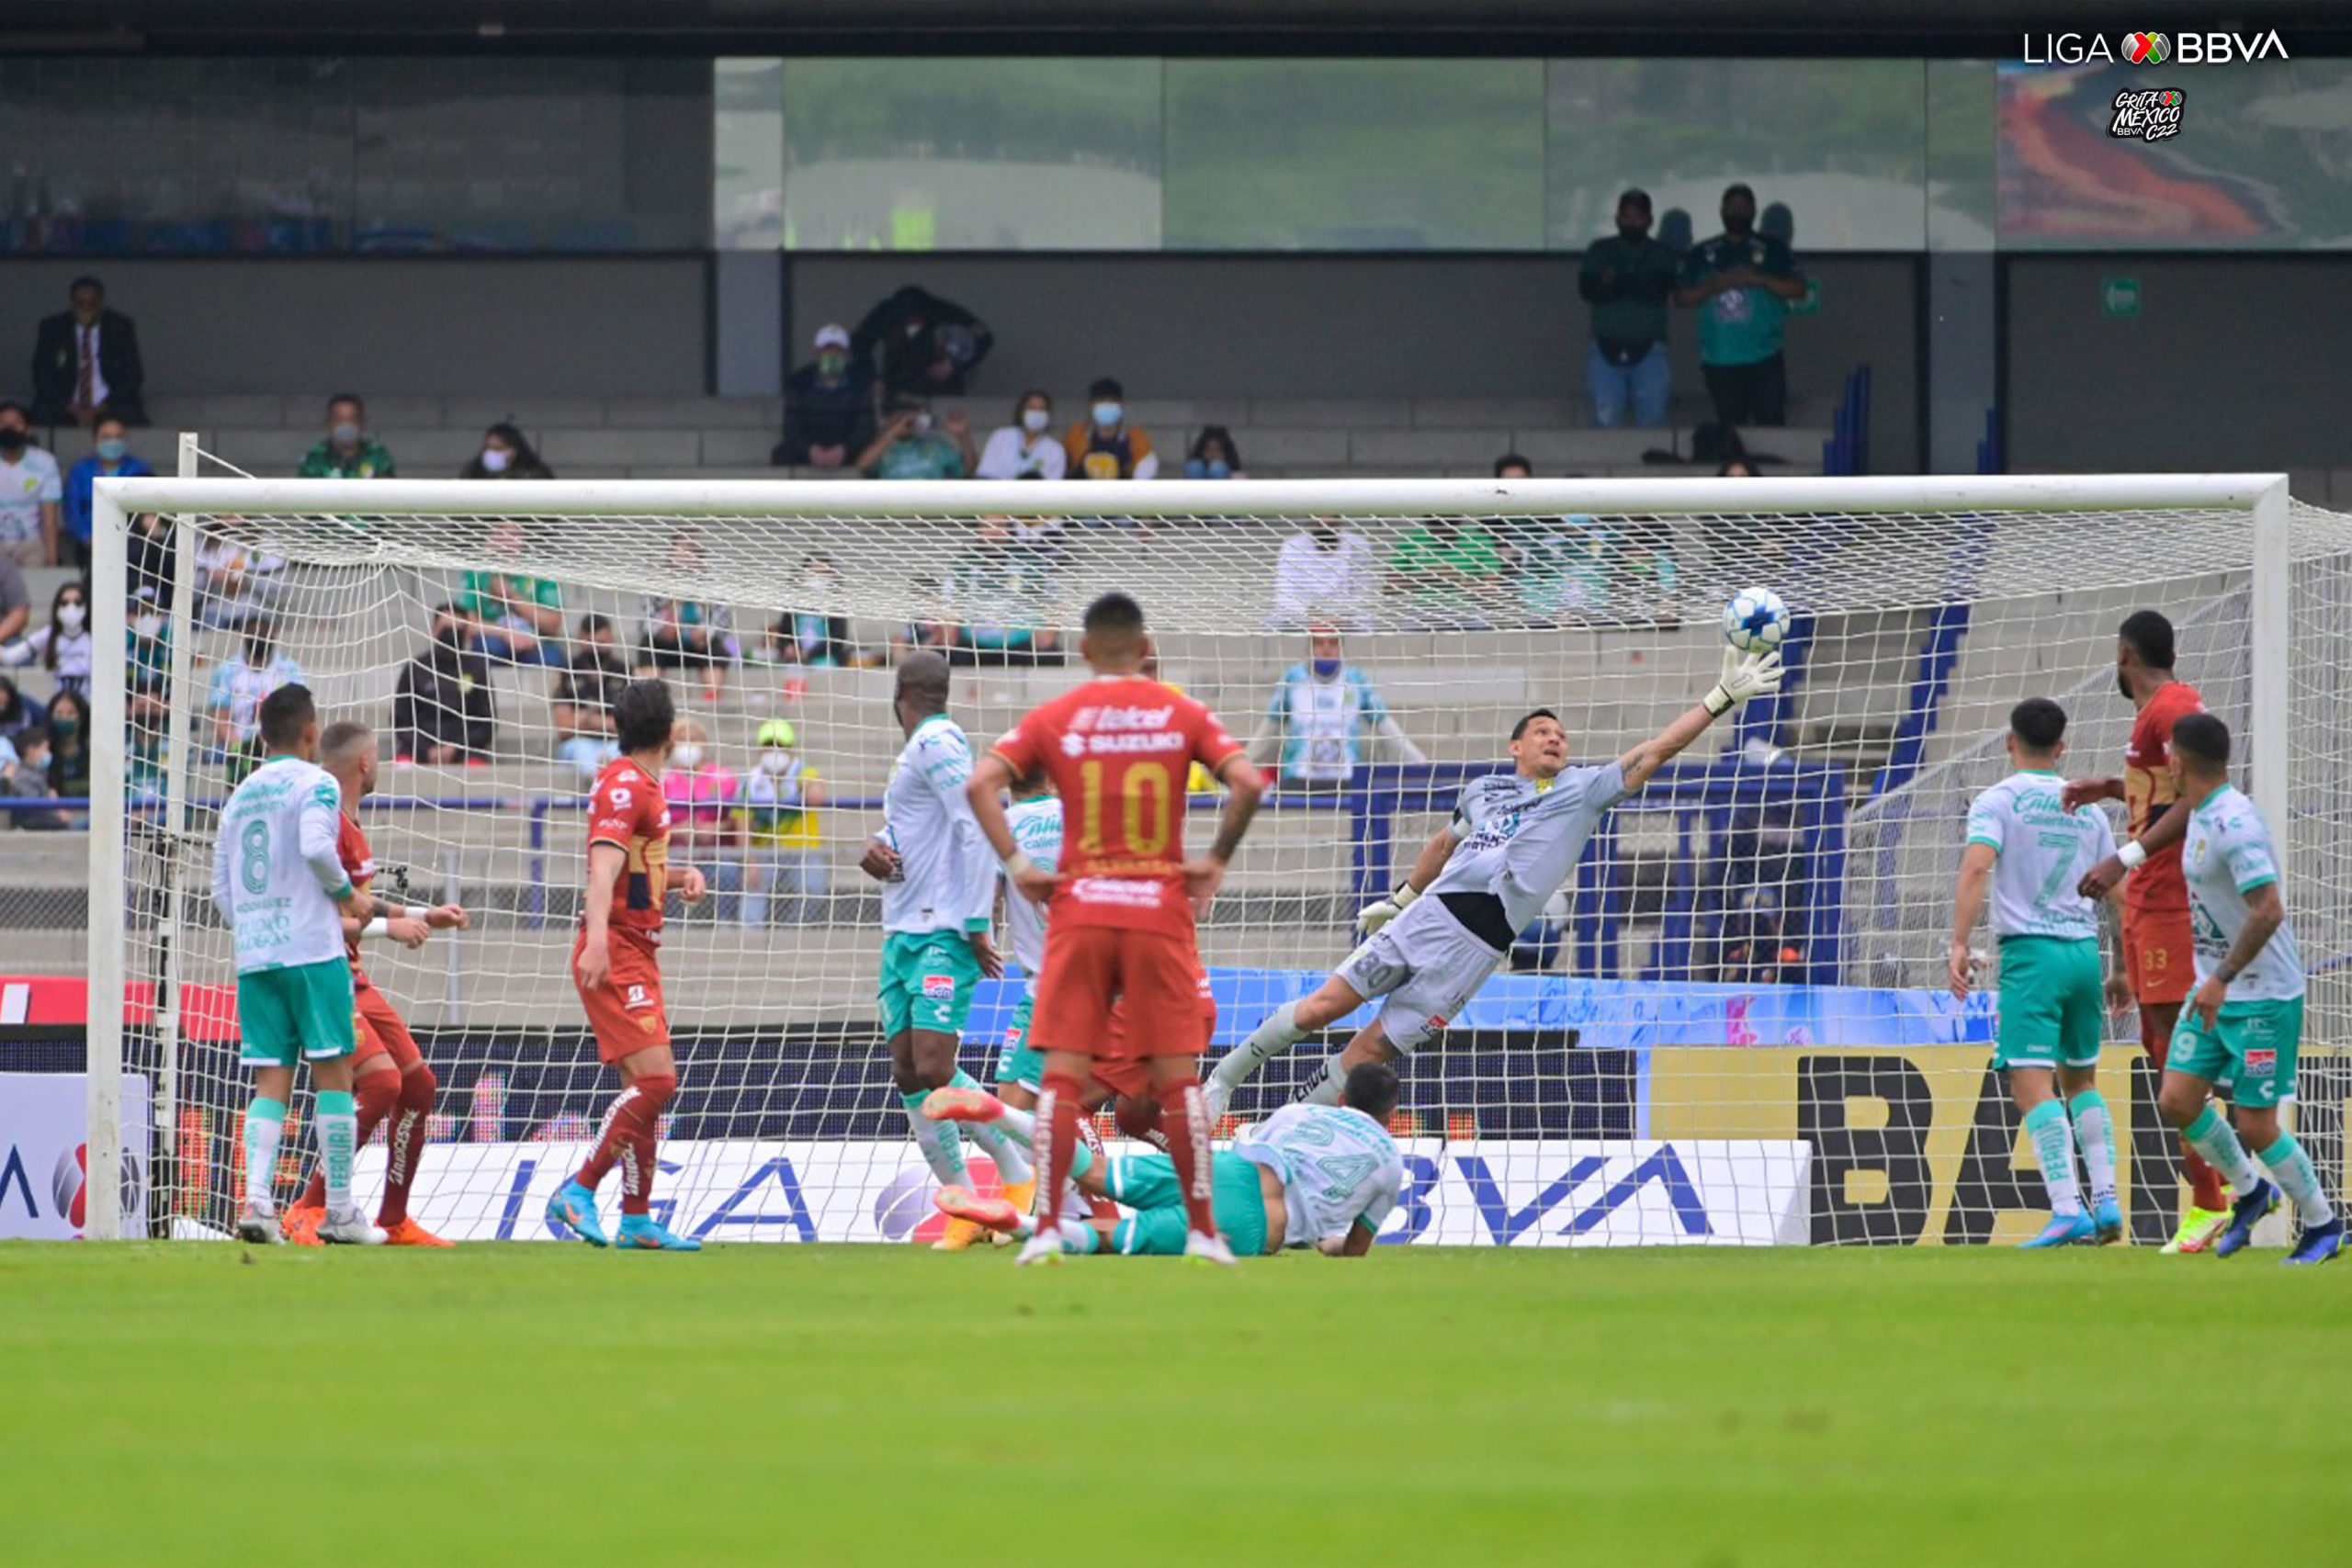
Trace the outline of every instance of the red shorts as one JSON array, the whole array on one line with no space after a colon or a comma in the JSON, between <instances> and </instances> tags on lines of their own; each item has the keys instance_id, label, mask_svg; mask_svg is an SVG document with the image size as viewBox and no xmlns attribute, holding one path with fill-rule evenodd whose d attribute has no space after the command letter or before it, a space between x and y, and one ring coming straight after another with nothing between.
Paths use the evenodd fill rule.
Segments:
<instances>
[{"instance_id":1,"label":"red shorts","mask_svg":"<svg viewBox=\"0 0 2352 1568\"><path fill-rule=\"evenodd\" d=\"M355 1066L365 1063L379 1055L389 1053L394 1068L403 1073L421 1060L421 1052L405 1022L386 995L364 980L355 989Z\"/></svg>"},{"instance_id":2,"label":"red shorts","mask_svg":"<svg viewBox=\"0 0 2352 1568\"><path fill-rule=\"evenodd\" d=\"M1031 1039L1041 1052L1068 1051L1105 1058L1133 1059L1156 1055L1198 1055L1202 1043L1196 1027L1136 1032L1116 1028L1117 1009L1143 1020L1198 1019L1201 965L1191 935L1117 927L1056 923L1049 926Z\"/></svg>"},{"instance_id":3,"label":"red shorts","mask_svg":"<svg viewBox=\"0 0 2352 1568\"><path fill-rule=\"evenodd\" d=\"M1149 1088L1149 1070L1144 1055L1128 1043L1129 1017L1124 997L1113 1006L1110 1052L1094 1062L1095 1080L1115 1094L1134 1098L1145 1097ZM1218 1010L1205 975L1197 977L1197 1016L1200 1027L1194 1055L1205 1052L1214 1039Z\"/></svg>"},{"instance_id":4,"label":"red shorts","mask_svg":"<svg viewBox=\"0 0 2352 1568\"><path fill-rule=\"evenodd\" d=\"M651 947L615 931L608 932L609 976L604 985L592 990L579 985L577 964L584 945L584 931L577 935L571 958L573 981L596 1038L600 1060L609 1065L640 1050L671 1043L657 955Z\"/></svg>"},{"instance_id":5,"label":"red shorts","mask_svg":"<svg viewBox=\"0 0 2352 1568\"><path fill-rule=\"evenodd\" d=\"M2188 909L2135 909L2126 907L2122 925L2125 974L2137 1001L2143 1004L2180 1004L2188 997L2195 986L2192 923Z\"/></svg>"}]
</instances>

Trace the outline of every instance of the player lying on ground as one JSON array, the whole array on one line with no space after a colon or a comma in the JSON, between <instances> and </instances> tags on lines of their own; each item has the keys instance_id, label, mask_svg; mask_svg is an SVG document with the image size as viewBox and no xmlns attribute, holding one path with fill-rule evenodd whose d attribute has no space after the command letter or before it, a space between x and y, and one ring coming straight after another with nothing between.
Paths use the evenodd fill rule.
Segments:
<instances>
[{"instance_id":1,"label":"player lying on ground","mask_svg":"<svg viewBox=\"0 0 2352 1568\"><path fill-rule=\"evenodd\" d=\"M1353 1067L1344 1083L1340 1106L1290 1105L1242 1134L1229 1153L1216 1153L1211 1165L1218 1226L1236 1256L1255 1256L1312 1246L1329 1256L1363 1257L1402 1193L1405 1173L1401 1155L1385 1124L1400 1092L1395 1069L1380 1063ZM1094 1221L1061 1220L1051 1229L1006 1202L958 1189L942 1190L934 1199L941 1210L1027 1241L1043 1233L1057 1237L1063 1252L1173 1256L1187 1251L1184 1197L1170 1156L1155 1153L1096 1162L1081 1155L1074 1173L1080 1187L1134 1210L1127 1217ZM1034 1137L1035 1120L982 1092L950 1089L929 1098L927 1114L1001 1128L1017 1137Z\"/></svg>"},{"instance_id":2,"label":"player lying on ground","mask_svg":"<svg viewBox=\"0 0 2352 1568\"><path fill-rule=\"evenodd\" d=\"M2109 798L2126 801L2130 841L2083 878L2083 892L2098 899L2124 882L2124 966L2131 995L2137 998L2142 1047L2159 1073L2194 976L2192 925L2179 849L2188 818L2168 769L2170 738L2177 720L2204 708L2197 690L2175 677L2176 637L2172 624L2156 610L2141 610L2125 618L2118 633L2117 665L2118 686L2137 710L2120 777L2074 780L2065 786L2064 800L2071 808ZM2205 1250L2228 1222L2228 1198L2213 1168L2183 1145L2191 1196L2166 1253L2192 1253Z\"/></svg>"},{"instance_id":3,"label":"player lying on ground","mask_svg":"<svg viewBox=\"0 0 2352 1568\"><path fill-rule=\"evenodd\" d=\"M989 933L998 874L966 795L975 762L966 733L947 715L951 671L944 657L919 649L899 665L892 700L894 718L906 740L885 789L883 832L867 841L860 867L882 884L883 947L878 999L892 1074L913 1139L938 1183L967 1187L970 1181L958 1130L921 1115L925 1095L944 1086L978 1087L956 1063L960 1037L980 981L1002 973ZM975 1136L997 1165L1001 1179L1025 1206L1031 1173L1023 1152L983 1130ZM961 1251L978 1238L977 1226L953 1223L934 1248Z\"/></svg>"},{"instance_id":4,"label":"player lying on ground","mask_svg":"<svg viewBox=\"0 0 2352 1568\"><path fill-rule=\"evenodd\" d=\"M355 1015L352 969L345 952L343 919L368 919L385 911L378 899L351 883L336 850L343 795L334 777L317 765L321 738L319 716L310 689L297 682L280 687L259 705L259 726L266 759L232 793L219 815L210 896L233 937L242 1062L255 1067L255 1091L242 1126L245 1194L236 1234L250 1244L280 1241L273 1186L296 1062L311 1065L326 1213L316 1233L322 1242L380 1245L386 1234L361 1215L350 1194L357 1118L352 1091Z\"/></svg>"},{"instance_id":5,"label":"player lying on ground","mask_svg":"<svg viewBox=\"0 0 2352 1568\"><path fill-rule=\"evenodd\" d=\"M366 974L359 953L362 937L379 937L414 950L435 931L464 929L470 921L460 905L411 906L363 922L345 915L342 919L356 1001L354 1072L356 1110L356 1148L365 1148L375 1128L388 1119L385 1184L377 1219L390 1246L449 1246L407 1214L410 1192L424 1153L437 1082L398 1010ZM366 724L345 720L328 725L322 734L320 761L342 791L337 854L354 887L369 892L376 869L357 813L358 805L375 787L379 749L377 737ZM314 1168L306 1190L284 1215L285 1236L297 1244L318 1245L317 1228L325 1215L323 1170Z\"/></svg>"},{"instance_id":6,"label":"player lying on ground","mask_svg":"<svg viewBox=\"0 0 2352 1568\"><path fill-rule=\"evenodd\" d=\"M1567 770L1567 736L1555 714L1539 708L1514 726L1510 747L1517 771L1474 781L1463 792L1453 818L1423 849L1408 881L1361 918L1369 937L1311 996L1281 1006L1213 1068L1206 1096L1211 1120L1224 1113L1235 1089L1267 1060L1378 997L1386 998L1379 1014L1323 1066L1300 1099L1336 1104L1346 1072L1365 1062L1393 1062L1442 1029L1503 961L1514 939L1572 874L1602 817L1694 741L1714 719L1748 699L1778 691L1782 676L1778 650L1744 656L1727 649L1719 682L1658 735L1602 766Z\"/></svg>"},{"instance_id":7,"label":"player lying on ground","mask_svg":"<svg viewBox=\"0 0 2352 1568\"><path fill-rule=\"evenodd\" d=\"M1170 1155L1190 1218L1187 1253L1230 1263L1233 1255L1216 1235L1210 1177L1210 1122L1203 1110L1197 1077L1199 960L1193 922L1210 905L1260 801L1263 780L1208 708L1140 672L1152 653L1140 606L1126 594L1109 593L1087 607L1080 648L1094 679L1031 712L977 764L967 793L978 822L1023 897L1052 902L1034 1032L1046 1056L1037 1113L1047 1141L1043 1179L1046 1227L1022 1248L1023 1264L1059 1260L1055 1235L1076 1145L1080 1108L1095 1076L1089 1058L1148 1063L1148 1092L1170 1115ZM1057 872L1034 866L1020 852L999 795L1015 779L1045 771L1075 827ZM1195 761L1209 768L1227 791L1216 840L1203 860L1184 859L1183 823L1189 772ZM1114 1034L1114 1005L1126 1008L1131 1026L1124 1035Z\"/></svg>"},{"instance_id":8,"label":"player lying on ground","mask_svg":"<svg viewBox=\"0 0 2352 1568\"><path fill-rule=\"evenodd\" d=\"M2064 750L2065 713L2056 703L2037 696L2014 707L2005 745L2017 771L1982 795L1972 807L1956 894L1948 978L1954 998L1967 998L1974 963L1969 941L1990 892L1999 957L1998 1032L1994 1065L2004 1071L2035 1151L2053 1216L2025 1247L2048 1247L2087 1242L2105 1245L2121 1238L2112 1118L2095 1081L2105 1023L2098 907L2077 886L2085 872L2114 849L2113 830L2103 812L2069 810L2056 766ZM2091 1213L2086 1213L2075 1173L2077 1139L2091 1183Z\"/></svg>"},{"instance_id":9,"label":"player lying on ground","mask_svg":"<svg viewBox=\"0 0 2352 1568\"><path fill-rule=\"evenodd\" d=\"M2188 807L2183 857L2194 919L2197 987L2171 1042L2157 1109L2235 1189L2229 1223L2212 1244L2215 1255L2228 1257L2250 1243L2255 1224L2279 1205L2281 1190L2294 1201L2302 1235L2285 1261L2291 1264L2324 1262L2345 1248L2346 1232L2305 1150L2279 1123L2278 1105L2294 1091L2307 977L2286 914L2271 837L2255 804L2228 783L2230 731L2211 713L2183 715L2173 726L2169 765L2178 799ZM2209 1101L2216 1084L2227 1085L2234 1108L2227 1122Z\"/></svg>"},{"instance_id":10,"label":"player lying on ground","mask_svg":"<svg viewBox=\"0 0 2352 1568\"><path fill-rule=\"evenodd\" d=\"M671 818L660 777L673 743L675 705L665 682L652 678L629 682L614 708L621 755L602 769L590 794L586 896L571 964L574 983L594 1035L600 1059L612 1067L623 1086L601 1123L588 1161L548 1202L546 1220L596 1247L608 1245L595 1208L595 1189L617 1163L624 1173L619 1247L641 1250L700 1250L700 1242L673 1233L650 1215L660 1116L676 1092L677 1081L658 959L671 869L667 857ZM680 900L691 906L705 897L706 880L695 867L676 869Z\"/></svg>"}]
</instances>

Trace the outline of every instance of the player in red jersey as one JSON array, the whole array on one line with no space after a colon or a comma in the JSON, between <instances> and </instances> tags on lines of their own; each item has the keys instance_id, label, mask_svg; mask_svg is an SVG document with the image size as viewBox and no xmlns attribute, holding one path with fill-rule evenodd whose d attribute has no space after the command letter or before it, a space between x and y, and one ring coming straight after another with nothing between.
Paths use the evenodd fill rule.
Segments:
<instances>
[{"instance_id":1,"label":"player in red jersey","mask_svg":"<svg viewBox=\"0 0 2352 1568\"><path fill-rule=\"evenodd\" d=\"M2143 1049L2161 1073L2180 1010L2195 983L2192 925L2180 850L2189 818L2168 769L2173 727L2182 716L2205 711L2197 690L2175 677L2176 633L2167 618L2152 609L2129 615L2119 629L2118 685L2138 711L2126 752L2122 777L2071 781L2062 797L2069 808L2109 798L2125 800L2132 840L2082 879L2081 892L2102 899L2125 874L2123 937L2125 974L2138 1006ZM2229 1222L2229 1201L2214 1168L2183 1145L2192 1191L2189 1207L2165 1252L2205 1251ZM2127 999L2119 993L2109 999L2119 1010Z\"/></svg>"},{"instance_id":2,"label":"player in red jersey","mask_svg":"<svg viewBox=\"0 0 2352 1568\"><path fill-rule=\"evenodd\" d=\"M626 1249L699 1251L700 1242L673 1234L650 1215L660 1116L677 1089L658 961L663 900L672 872L667 857L671 814L662 795L661 773L672 748L676 713L667 684L657 679L632 682L616 705L616 729L623 755L600 772L590 796L587 891L571 960L575 984L596 1039L600 1059L613 1067L623 1086L599 1127L596 1144L588 1160L548 1203L547 1219L594 1246L608 1245L595 1210L595 1190L616 1163L623 1168L622 1222L616 1241ZM676 867L676 887L683 903L698 903L707 888L697 869Z\"/></svg>"},{"instance_id":3,"label":"player in red jersey","mask_svg":"<svg viewBox=\"0 0 2352 1568\"><path fill-rule=\"evenodd\" d=\"M362 936L378 936L412 949L422 946L432 931L463 929L470 922L467 912L456 903L434 907L410 906L400 915L344 922L355 995L354 1094L357 1119L354 1149L365 1146L374 1129L390 1119L385 1187L377 1219L390 1246L450 1246L408 1215L408 1201L424 1149L438 1082L395 1007L366 975L359 952ZM368 890L376 871L369 846L356 812L376 784L379 742L368 725L340 720L323 729L319 761L340 785L342 807L337 849L342 864L354 887ZM321 1246L318 1228L325 1214L324 1172L315 1167L303 1193L284 1216L284 1235L292 1243Z\"/></svg>"},{"instance_id":4,"label":"player in red jersey","mask_svg":"<svg viewBox=\"0 0 2352 1568\"><path fill-rule=\"evenodd\" d=\"M1080 649L1095 679L1032 711L977 764L967 790L977 818L1020 895L1052 908L1032 1034L1046 1056L1036 1115L1046 1131L1047 1164L1041 1181L1046 1222L1020 1256L1023 1263L1060 1258L1058 1229L1081 1107L1093 1075L1089 1058L1148 1061L1151 1097L1175 1115L1170 1152L1186 1197L1189 1254L1230 1262L1232 1254L1216 1234L1212 1209L1210 1130L1197 1083L1199 963L1193 920L1211 902L1263 793L1261 776L1207 707L1139 673L1151 650L1140 606L1125 593L1109 593L1088 606ZM1042 768L1064 803L1064 835L1057 872L1031 865L1020 852L998 794L1015 780ZM1186 861L1182 835L1188 773L1198 760L1228 791L1216 838L1204 859ZM1114 1041L1112 1009L1124 1001L1130 1027Z\"/></svg>"}]
</instances>

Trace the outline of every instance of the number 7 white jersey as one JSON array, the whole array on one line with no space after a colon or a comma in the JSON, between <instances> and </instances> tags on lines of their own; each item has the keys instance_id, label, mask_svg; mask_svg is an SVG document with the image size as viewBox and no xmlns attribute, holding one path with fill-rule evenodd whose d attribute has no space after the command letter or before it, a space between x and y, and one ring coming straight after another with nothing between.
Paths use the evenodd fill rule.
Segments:
<instances>
[{"instance_id":1,"label":"number 7 white jersey","mask_svg":"<svg viewBox=\"0 0 2352 1568\"><path fill-rule=\"evenodd\" d=\"M1992 925L1996 937L2041 936L2068 940L2098 940L2097 908L2075 890L2082 876L2116 849L2112 827L2105 814L2093 806L2068 812L2063 803L2064 781L2052 772L2026 769L1987 789L1972 807L1967 820L1967 843L1991 846L1997 855L1992 884Z\"/></svg>"},{"instance_id":2,"label":"number 7 white jersey","mask_svg":"<svg viewBox=\"0 0 2352 1568\"><path fill-rule=\"evenodd\" d=\"M1388 1132L1367 1114L1351 1108L1294 1103L1283 1108L1237 1139L1233 1155L1275 1172L1283 1179L1287 1217L1284 1247L1301 1247L1344 1239L1358 1220L1375 1234L1401 1196L1405 1177L1401 1154Z\"/></svg>"}]
</instances>

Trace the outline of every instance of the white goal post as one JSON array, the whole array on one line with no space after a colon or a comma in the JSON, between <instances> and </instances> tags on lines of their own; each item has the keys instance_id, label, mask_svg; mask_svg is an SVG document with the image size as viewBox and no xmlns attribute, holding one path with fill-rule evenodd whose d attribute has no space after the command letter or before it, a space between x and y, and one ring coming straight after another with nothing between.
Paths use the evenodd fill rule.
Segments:
<instances>
[{"instance_id":1,"label":"white goal post","mask_svg":"<svg viewBox=\"0 0 2352 1568\"><path fill-rule=\"evenodd\" d=\"M131 518L156 515L177 545L157 755L133 758L126 682L95 682L89 850L89 1169L118 1170L125 1071L150 1073L154 1145L174 1193L139 1225L109 1179L90 1184L87 1235L156 1234L205 1201L179 1156L228 1092L218 1051L183 1048L183 994L232 982L208 899L209 817L236 763L204 675L257 626L320 686L331 716L356 704L376 720L434 610L469 573L557 584L567 630L583 608L629 622L638 598L733 608L731 651L670 666L720 759L750 760L763 721L793 718L805 759L841 786L829 847L864 837L895 735L857 664L885 643L938 636L959 653L957 715L982 746L1006 716L1079 671L972 632L1027 609L1020 631L1069 633L1087 595L1117 585L1141 598L1177 679L1250 736L1312 623L1336 625L1420 761L1399 762L1371 739L1264 818L1238 860L1235 913L1203 931L1210 965L1253 976L1224 1006L1337 963L1358 897L1403 868L1460 779L1503 765L1500 730L1528 707L1560 707L1582 761L1613 755L1704 689L1724 592L1757 582L1778 590L1801 619L1792 697L1702 741L1623 843L1608 833L1518 988L1528 1019L1766 986L1825 997L1932 990L1919 956L1949 907L1952 798L1988 783L1985 744L2018 697L2074 694L2082 772L2117 773L2128 709L2112 693L2113 626L2144 599L2179 621L2210 702L2244 730L2244 775L2291 866L2289 896L2314 966L2352 947L2335 784L2352 757L2333 691L2352 632L2352 520L2290 502L2284 475L1543 480L1026 482L100 479L95 495L94 629L99 647L129 647ZM557 954L576 868L578 775L548 759L543 669L496 664L503 737L473 775L431 764L381 773L417 874L486 901L484 929L414 960L385 952L386 988L472 1055L476 1117L498 1121L488 1083L520 1100L536 1069L500 1059L501 991L535 1029L578 1027ZM672 945L695 990L677 1026L707 1028L727 1098L692 1114L712 1142L757 1134L799 1149L866 1127L854 1089L805 1043L763 1084L764 1043L872 1010L864 949L880 938L846 873L777 919L742 847L726 907L681 924ZM1602 1134L1542 1112L1553 1065L1522 1081L1517 1036L1439 1086L1421 1138L1487 1139L1495 1172L1546 1139L1598 1136L1634 1153L1685 1136L1727 1150L1796 1147L1785 1115L1744 1112L1736 1042L1675 1067L1706 1111L1678 1119L1654 1091L1649 1044L1627 1043ZM1283 544L1323 524L1359 536L1371 575L1347 604L1283 604L1274 588ZM242 622L211 601L204 549L227 544L287 566L265 607ZM848 626L860 660L761 664L752 645L771 615ZM492 1145L577 1135L576 1096L549 1077L543 1115L509 1112ZM995 528L1039 565L1025 587L967 583L967 557L1000 563ZM1732 925L1752 909L1773 926L1734 967ZM1814 1194L1815 1238L1883 1239L1825 1219ZM1491 1189L1515 1214L1533 1201L1499 1175ZM2342 1008L2314 1010L2338 1047Z\"/></svg>"}]
</instances>

